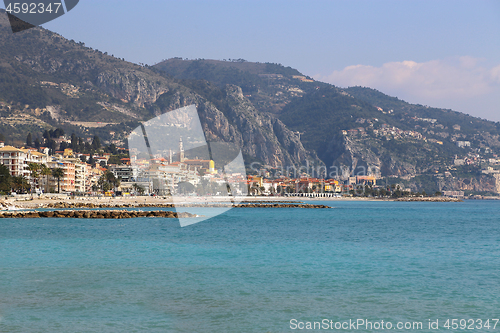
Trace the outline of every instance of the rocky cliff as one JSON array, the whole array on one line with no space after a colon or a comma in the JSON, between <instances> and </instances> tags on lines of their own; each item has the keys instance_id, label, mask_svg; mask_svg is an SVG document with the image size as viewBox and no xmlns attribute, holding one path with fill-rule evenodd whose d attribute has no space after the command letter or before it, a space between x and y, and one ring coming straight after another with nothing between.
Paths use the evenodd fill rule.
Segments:
<instances>
[{"instance_id":1,"label":"rocky cliff","mask_svg":"<svg viewBox=\"0 0 500 333\"><path fill-rule=\"evenodd\" d=\"M301 164L306 160L317 160L316 156L307 152L296 135L277 118L257 111L237 86L226 86L223 103L214 103L209 96L202 96L192 89L159 73L155 69L129 63L103 52L86 47L83 43L66 40L61 36L39 27L15 34L10 31L8 20L5 13L0 13L0 99L2 103L0 132L9 135L14 134L22 140L30 132L39 137L44 130L53 126L63 127L68 132L84 136L94 132L108 140L110 132L118 133L113 139L124 139L137 122L146 121L163 113L192 104L196 105L208 140L233 142L240 146L247 159L275 167ZM12 122L13 114L25 119L26 126ZM104 122L107 126L98 132ZM92 122L101 125L92 126ZM42 120L40 113L45 115Z\"/></svg>"}]
</instances>

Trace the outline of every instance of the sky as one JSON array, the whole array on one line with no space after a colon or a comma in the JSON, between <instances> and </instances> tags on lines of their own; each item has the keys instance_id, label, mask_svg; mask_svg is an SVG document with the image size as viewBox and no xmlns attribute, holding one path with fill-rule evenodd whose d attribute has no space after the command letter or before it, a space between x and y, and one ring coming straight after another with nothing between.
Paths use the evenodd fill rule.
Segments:
<instances>
[{"instance_id":1,"label":"sky","mask_svg":"<svg viewBox=\"0 0 500 333\"><path fill-rule=\"evenodd\" d=\"M86 45L135 63L153 64L172 57L215 59L245 59L249 61L278 63L295 68L304 74L321 81L344 87L359 85L373 88L412 103L451 109L500 122L500 1L420 0L376 1L348 0L265 0L80 0L78 6L63 16L42 26L70 39L85 42Z\"/></svg>"}]
</instances>

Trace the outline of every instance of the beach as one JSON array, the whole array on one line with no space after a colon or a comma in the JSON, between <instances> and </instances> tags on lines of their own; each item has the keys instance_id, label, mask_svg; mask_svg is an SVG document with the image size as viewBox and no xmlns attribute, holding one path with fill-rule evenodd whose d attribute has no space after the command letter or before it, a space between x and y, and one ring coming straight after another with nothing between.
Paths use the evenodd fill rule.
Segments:
<instances>
[{"instance_id":1,"label":"beach","mask_svg":"<svg viewBox=\"0 0 500 333\"><path fill-rule=\"evenodd\" d=\"M199 205L203 206L223 202L230 204L234 199L234 203L279 203L283 204L290 203L324 202L349 201L359 201L363 202L372 201L376 202L381 201L415 201L438 202L457 202L461 201L460 199L441 197L418 197L393 199L389 198L353 197L306 197L264 196L228 197L212 196L199 197L193 196L186 196L173 198L168 196L139 196L117 197L84 197L60 195L44 195L40 196L21 195L0 198L0 209L10 207L14 207L18 209L57 208L79 208L83 207L90 208L100 208L111 207L118 208L141 207L172 207L174 204L178 206L187 205L194 206Z\"/></svg>"}]
</instances>

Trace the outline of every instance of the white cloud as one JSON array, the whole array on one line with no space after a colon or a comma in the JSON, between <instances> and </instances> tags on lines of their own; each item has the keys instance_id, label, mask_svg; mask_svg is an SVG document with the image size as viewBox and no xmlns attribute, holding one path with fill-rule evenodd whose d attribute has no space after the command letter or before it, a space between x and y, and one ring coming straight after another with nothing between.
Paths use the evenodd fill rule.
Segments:
<instances>
[{"instance_id":1,"label":"white cloud","mask_svg":"<svg viewBox=\"0 0 500 333\"><path fill-rule=\"evenodd\" d=\"M491 70L492 80L498 84L500 85L500 65Z\"/></svg>"},{"instance_id":2,"label":"white cloud","mask_svg":"<svg viewBox=\"0 0 500 333\"><path fill-rule=\"evenodd\" d=\"M404 99L410 102L439 107L450 108L480 116L484 116L493 112L500 113L498 105L483 106L484 112L463 109L459 108L464 102L482 98L489 99L495 95L500 96L500 65L490 68L482 66L483 59L466 56L440 60L435 60L419 63L412 61L392 62L386 63L379 67L360 65L349 66L340 71L336 71L326 76L316 75L315 79L333 84L340 87L359 86L364 86L377 89L384 93Z\"/></svg>"}]
</instances>

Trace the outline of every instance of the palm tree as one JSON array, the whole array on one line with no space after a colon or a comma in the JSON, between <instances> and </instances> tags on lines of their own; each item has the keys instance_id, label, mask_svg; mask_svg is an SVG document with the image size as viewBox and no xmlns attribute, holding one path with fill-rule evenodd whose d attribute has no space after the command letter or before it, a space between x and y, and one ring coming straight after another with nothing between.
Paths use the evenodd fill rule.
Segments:
<instances>
[{"instance_id":1,"label":"palm tree","mask_svg":"<svg viewBox=\"0 0 500 333\"><path fill-rule=\"evenodd\" d=\"M52 173L52 170L49 168L44 164L42 164L40 173L41 175L46 177L46 181L45 192L46 194L48 191L49 182L48 175L49 177Z\"/></svg>"},{"instance_id":2,"label":"palm tree","mask_svg":"<svg viewBox=\"0 0 500 333\"><path fill-rule=\"evenodd\" d=\"M98 181L98 184L102 190L106 192L112 189L116 191L116 188L120 186L120 178L116 178L116 176L109 170L102 174Z\"/></svg>"},{"instance_id":3,"label":"palm tree","mask_svg":"<svg viewBox=\"0 0 500 333\"><path fill-rule=\"evenodd\" d=\"M52 176L58 180L58 193L60 193L60 178L64 176L64 172L63 169L59 168L53 168L51 172Z\"/></svg>"},{"instance_id":4,"label":"palm tree","mask_svg":"<svg viewBox=\"0 0 500 333\"><path fill-rule=\"evenodd\" d=\"M144 187L143 187L140 185L136 183L135 184L134 182L133 187L136 193L138 193L142 195L145 191Z\"/></svg>"},{"instance_id":5,"label":"palm tree","mask_svg":"<svg viewBox=\"0 0 500 333\"><path fill-rule=\"evenodd\" d=\"M39 176L40 176L39 172L41 168L41 165L36 163L29 163L28 168L28 169L30 172L30 177L32 186L31 187L31 192L33 192L33 186L35 187L35 191L37 185Z\"/></svg>"},{"instance_id":6,"label":"palm tree","mask_svg":"<svg viewBox=\"0 0 500 333\"><path fill-rule=\"evenodd\" d=\"M1 164L0 165L0 192L2 192L7 193L11 191L12 179L12 177L9 170L5 165Z\"/></svg>"},{"instance_id":7,"label":"palm tree","mask_svg":"<svg viewBox=\"0 0 500 333\"><path fill-rule=\"evenodd\" d=\"M25 193L26 190L30 188L30 185L27 179L23 176L17 176L13 177L13 185L17 193Z\"/></svg>"},{"instance_id":8,"label":"palm tree","mask_svg":"<svg viewBox=\"0 0 500 333\"><path fill-rule=\"evenodd\" d=\"M120 186L121 180L120 182L120 178L116 178L116 177L113 173L108 170L105 174L105 175L107 181L113 189L113 190L117 191L115 190Z\"/></svg>"}]
</instances>

